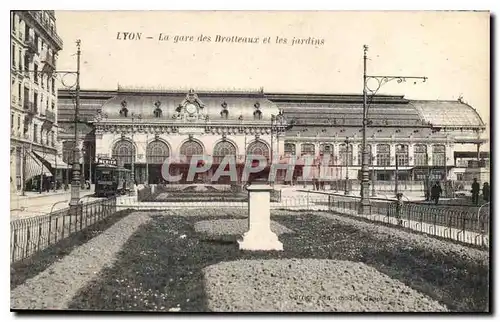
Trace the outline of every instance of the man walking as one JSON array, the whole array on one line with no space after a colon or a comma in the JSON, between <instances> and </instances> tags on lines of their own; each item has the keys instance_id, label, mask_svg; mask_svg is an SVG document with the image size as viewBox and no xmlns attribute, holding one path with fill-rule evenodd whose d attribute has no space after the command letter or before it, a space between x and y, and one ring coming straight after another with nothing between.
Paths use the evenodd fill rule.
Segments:
<instances>
[{"instance_id":1,"label":"man walking","mask_svg":"<svg viewBox=\"0 0 500 322\"><path fill-rule=\"evenodd\" d=\"M483 199L485 202L489 202L490 190L489 184L486 181L483 185L482 194L483 192Z\"/></svg>"},{"instance_id":2,"label":"man walking","mask_svg":"<svg viewBox=\"0 0 500 322\"><path fill-rule=\"evenodd\" d=\"M442 189L438 181L436 181L436 182L431 189L431 196L432 200L434 200L436 206L438 204L440 196L442 193Z\"/></svg>"},{"instance_id":3,"label":"man walking","mask_svg":"<svg viewBox=\"0 0 500 322\"><path fill-rule=\"evenodd\" d=\"M477 178L474 178L473 180L471 194L472 192L472 202L474 205L478 205L479 199L480 186L478 182L477 183Z\"/></svg>"}]
</instances>

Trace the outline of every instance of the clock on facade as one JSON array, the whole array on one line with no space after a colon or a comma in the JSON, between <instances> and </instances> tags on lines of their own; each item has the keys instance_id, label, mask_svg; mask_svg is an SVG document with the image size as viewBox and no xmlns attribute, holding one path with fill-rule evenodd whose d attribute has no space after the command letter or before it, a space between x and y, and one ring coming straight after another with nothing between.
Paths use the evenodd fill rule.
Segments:
<instances>
[{"instance_id":1,"label":"clock on facade","mask_svg":"<svg viewBox=\"0 0 500 322\"><path fill-rule=\"evenodd\" d=\"M193 104L187 104L186 106L186 110L190 115L194 114L197 110L196 106Z\"/></svg>"}]
</instances>

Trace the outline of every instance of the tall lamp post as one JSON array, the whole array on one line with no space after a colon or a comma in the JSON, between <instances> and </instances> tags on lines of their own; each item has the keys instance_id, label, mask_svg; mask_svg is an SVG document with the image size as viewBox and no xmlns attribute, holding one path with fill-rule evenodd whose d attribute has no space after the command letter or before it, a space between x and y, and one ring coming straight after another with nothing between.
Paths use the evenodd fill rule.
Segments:
<instances>
[{"instance_id":1,"label":"tall lamp post","mask_svg":"<svg viewBox=\"0 0 500 322\"><path fill-rule=\"evenodd\" d=\"M399 191L398 192L399 178L399 170L398 153L398 149L402 147L400 145L396 145L395 163L395 196L397 196Z\"/></svg>"},{"instance_id":2,"label":"tall lamp post","mask_svg":"<svg viewBox=\"0 0 500 322\"><path fill-rule=\"evenodd\" d=\"M371 158L372 172L372 197L374 197L376 196L375 185L375 167L373 163L374 159L374 154L371 154Z\"/></svg>"},{"instance_id":3,"label":"tall lamp post","mask_svg":"<svg viewBox=\"0 0 500 322\"><path fill-rule=\"evenodd\" d=\"M368 101L367 103L369 91L371 99L373 98L382 86L395 79L398 83L405 82L409 79L426 81L428 77L398 76L385 76L367 75L367 57L368 45L363 46L364 51L363 62L363 107L362 130L362 172L361 195L361 207L359 212L365 214L370 214L369 185L369 180L368 155L366 135L367 136L366 130L368 123L368 119L367 115L369 106ZM367 85L369 80L375 80L376 84L375 88L371 88Z\"/></svg>"},{"instance_id":4,"label":"tall lamp post","mask_svg":"<svg viewBox=\"0 0 500 322\"><path fill-rule=\"evenodd\" d=\"M345 142L346 147L345 153L346 157L345 159L346 161L346 173L344 191L344 195L348 195L349 193L348 181L349 179L349 140L347 136L344 142Z\"/></svg>"}]
</instances>

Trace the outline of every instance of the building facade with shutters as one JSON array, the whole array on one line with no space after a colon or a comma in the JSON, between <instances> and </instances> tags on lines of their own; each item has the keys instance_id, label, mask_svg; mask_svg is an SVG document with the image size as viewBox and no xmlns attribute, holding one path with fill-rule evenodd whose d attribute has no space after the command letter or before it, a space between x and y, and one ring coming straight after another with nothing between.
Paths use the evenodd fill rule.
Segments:
<instances>
[{"instance_id":1,"label":"building facade with shutters","mask_svg":"<svg viewBox=\"0 0 500 322\"><path fill-rule=\"evenodd\" d=\"M57 53L62 49L63 43L56 31L56 20L54 11L11 11L11 146L10 150L11 164L10 175L12 192L39 189L40 179L44 177L51 181L62 174L62 169L67 167L58 153L57 95L55 70L57 62Z\"/></svg>"},{"instance_id":2,"label":"building facade with shutters","mask_svg":"<svg viewBox=\"0 0 500 322\"><path fill-rule=\"evenodd\" d=\"M307 158L313 159L313 168L321 164L321 169L312 176L327 175L331 180L360 179L362 131L362 95L266 93L262 90L252 91L199 91L128 89L120 88L115 91L81 90L81 114L78 132L85 178L92 179L95 160L99 156L116 158L121 165L134 170L136 181L154 183L161 180L161 165L166 157L201 154L212 156L216 168L225 155L235 155L237 164L244 164L246 154L261 154L270 162L279 163L295 162L294 180L300 180ZM394 180L396 175L402 181L420 181L427 177L433 180L461 180L469 167L468 160L481 160L488 164L489 153L480 152L482 146L488 142L485 134L486 126L473 108L462 101L425 101L409 100L401 96L376 95L369 103L367 138L371 178L381 182ZM63 134L65 162L71 163L74 126L74 92L59 91L59 121L67 134ZM171 171L172 175L187 172L186 162L178 162ZM214 167L198 179L208 181L215 170ZM277 179L283 181L283 172Z\"/></svg>"}]
</instances>

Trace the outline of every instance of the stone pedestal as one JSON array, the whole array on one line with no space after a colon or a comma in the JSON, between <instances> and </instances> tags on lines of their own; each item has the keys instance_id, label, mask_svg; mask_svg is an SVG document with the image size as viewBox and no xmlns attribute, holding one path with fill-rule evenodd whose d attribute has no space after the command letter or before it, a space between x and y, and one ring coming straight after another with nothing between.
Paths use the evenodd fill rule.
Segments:
<instances>
[{"instance_id":1,"label":"stone pedestal","mask_svg":"<svg viewBox=\"0 0 500 322\"><path fill-rule=\"evenodd\" d=\"M277 250L283 250L283 246L275 233L271 231L270 208L270 192L273 188L265 182L254 181L251 185L247 187L249 197L248 200L248 225L249 229L238 242L240 250L262 251Z\"/></svg>"}]
</instances>

